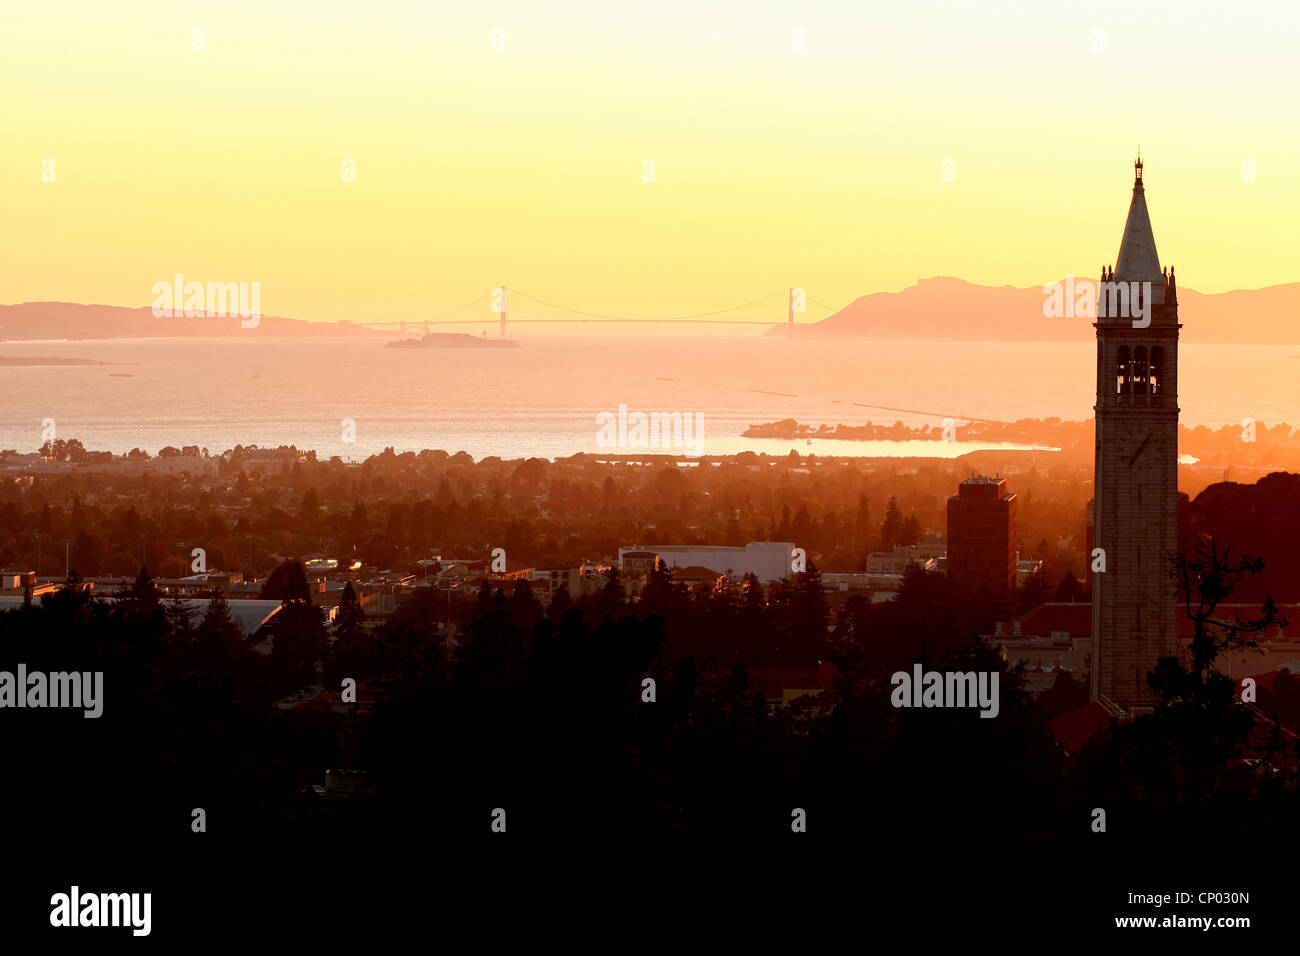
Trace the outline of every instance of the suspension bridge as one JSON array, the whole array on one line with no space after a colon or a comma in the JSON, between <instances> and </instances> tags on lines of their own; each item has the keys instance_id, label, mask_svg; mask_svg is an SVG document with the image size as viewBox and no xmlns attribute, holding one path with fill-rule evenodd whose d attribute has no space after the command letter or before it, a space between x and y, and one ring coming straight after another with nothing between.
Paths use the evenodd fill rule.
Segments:
<instances>
[{"instance_id":1,"label":"suspension bridge","mask_svg":"<svg viewBox=\"0 0 1300 956\"><path fill-rule=\"evenodd\" d=\"M810 303L829 315L837 310L809 297L801 288L787 288L726 308L694 314L662 317L624 316L593 312L560 305L502 285L450 311L426 320L363 322L353 324L381 331L395 331L405 336L412 332L430 333L435 326L497 324L501 338L508 338L508 325L569 323L597 325L646 324L661 325L665 324L760 325L771 327L781 325L780 318L762 319L723 316L759 307L771 308L771 301L783 296L786 301L785 323L788 335L794 336L795 316L806 312ZM543 308L566 313L560 316L516 315L507 313L507 301L510 296L524 300L524 309L533 313ZM493 315L489 318L453 317L489 300Z\"/></svg>"},{"instance_id":2,"label":"suspension bridge","mask_svg":"<svg viewBox=\"0 0 1300 956\"><path fill-rule=\"evenodd\" d=\"M781 319L767 319L724 317L745 310L771 308L778 296L785 299L785 324L788 336L793 337L797 326L808 326L811 322L796 323L795 314L805 314L810 303L829 315L838 310L808 296L805 290L795 287L778 290L767 295L725 308L701 313L663 317L625 316L593 312L560 305L502 285L456 308L426 320L365 322L353 324L376 330L398 332L404 337L412 333L429 334L435 326L499 324L500 338L508 338L508 324L576 323L598 325L653 324L698 324L778 327ZM860 407L969 422L992 423L992 419L898 407L884 404L853 401L848 404ZM522 299L530 309L544 308L567 314L559 316L537 316L507 317L507 299L512 296ZM494 318L453 317L489 301Z\"/></svg>"}]
</instances>

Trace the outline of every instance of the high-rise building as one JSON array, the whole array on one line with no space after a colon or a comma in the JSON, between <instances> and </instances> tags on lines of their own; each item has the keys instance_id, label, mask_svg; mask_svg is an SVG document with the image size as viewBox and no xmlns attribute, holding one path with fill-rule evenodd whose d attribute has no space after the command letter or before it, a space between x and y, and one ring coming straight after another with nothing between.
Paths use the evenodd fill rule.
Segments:
<instances>
[{"instance_id":1,"label":"high-rise building","mask_svg":"<svg viewBox=\"0 0 1300 956\"><path fill-rule=\"evenodd\" d=\"M1094 543L1089 562L1105 562L1092 574L1094 658L1091 669L1091 699L1113 703L1128 711L1148 707L1155 701L1146 676L1161 657L1177 654L1176 594L1168 563L1177 546L1177 377L1178 309L1173 269L1161 270L1144 193L1142 160L1138 158L1128 216L1115 267L1102 273L1097 312L1097 395L1095 408Z\"/></svg>"},{"instance_id":2,"label":"high-rise building","mask_svg":"<svg viewBox=\"0 0 1300 956\"><path fill-rule=\"evenodd\" d=\"M1017 563L1016 495L1006 492L1005 478L981 476L967 478L959 484L958 494L949 498L947 508L948 559L947 570L950 576L972 589L987 588L991 593L1001 594L1013 589Z\"/></svg>"}]
</instances>

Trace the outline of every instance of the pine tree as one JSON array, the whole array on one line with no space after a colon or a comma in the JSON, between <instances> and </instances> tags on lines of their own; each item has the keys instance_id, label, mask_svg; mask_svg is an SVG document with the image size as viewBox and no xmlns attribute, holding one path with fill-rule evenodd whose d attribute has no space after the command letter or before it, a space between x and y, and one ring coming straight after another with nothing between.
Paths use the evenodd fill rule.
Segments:
<instances>
[{"instance_id":1,"label":"pine tree","mask_svg":"<svg viewBox=\"0 0 1300 956\"><path fill-rule=\"evenodd\" d=\"M196 638L196 630L194 622L194 611L186 600L181 598L179 590L167 604L166 614L171 630L173 640L188 642Z\"/></svg>"},{"instance_id":2,"label":"pine tree","mask_svg":"<svg viewBox=\"0 0 1300 956\"><path fill-rule=\"evenodd\" d=\"M357 636L364 627L366 616L352 583L348 581L345 585L340 597L340 603L336 621L335 632L340 638Z\"/></svg>"},{"instance_id":3,"label":"pine tree","mask_svg":"<svg viewBox=\"0 0 1300 956\"><path fill-rule=\"evenodd\" d=\"M1046 602L1052 594L1051 589L1045 574L1040 567L1030 575L1021 589L1019 605L1019 609L1022 613L1033 609Z\"/></svg>"},{"instance_id":4,"label":"pine tree","mask_svg":"<svg viewBox=\"0 0 1300 956\"><path fill-rule=\"evenodd\" d=\"M237 640L241 637L241 632L231 616L228 603L222 591L218 589L211 593L208 606L198 626L198 632L201 640L220 643Z\"/></svg>"},{"instance_id":5,"label":"pine tree","mask_svg":"<svg viewBox=\"0 0 1300 956\"><path fill-rule=\"evenodd\" d=\"M859 498L857 513L854 526L854 535L852 545L855 550L864 554L869 552L871 543L871 519L870 506L866 495L862 494Z\"/></svg>"},{"instance_id":6,"label":"pine tree","mask_svg":"<svg viewBox=\"0 0 1300 956\"><path fill-rule=\"evenodd\" d=\"M784 541L789 539L791 532L791 517L788 503L782 506L781 519L779 525L776 527L774 537L778 540Z\"/></svg>"},{"instance_id":7,"label":"pine tree","mask_svg":"<svg viewBox=\"0 0 1300 956\"><path fill-rule=\"evenodd\" d=\"M547 608L547 617L553 625L558 626L563 619L566 612L574 605L570 593L566 584L562 584L559 588L553 592Z\"/></svg>"},{"instance_id":8,"label":"pine tree","mask_svg":"<svg viewBox=\"0 0 1300 956\"><path fill-rule=\"evenodd\" d=\"M351 582L347 582L340 596L340 602L334 629L334 641L331 651L331 669L334 681L349 677L360 680L369 675L369 642L365 625L366 614Z\"/></svg>"},{"instance_id":9,"label":"pine tree","mask_svg":"<svg viewBox=\"0 0 1300 956\"><path fill-rule=\"evenodd\" d=\"M814 540L814 526L807 507L805 503L800 503L790 527L790 539L796 543L809 549L819 546L821 541Z\"/></svg>"},{"instance_id":10,"label":"pine tree","mask_svg":"<svg viewBox=\"0 0 1300 956\"><path fill-rule=\"evenodd\" d=\"M310 522L314 521L318 518L320 508L319 495L315 487L309 487L303 495L300 505L299 512L299 516Z\"/></svg>"},{"instance_id":11,"label":"pine tree","mask_svg":"<svg viewBox=\"0 0 1300 956\"><path fill-rule=\"evenodd\" d=\"M161 611L161 603L154 583L146 567L142 566L132 586L128 587L122 595L121 603L126 613L147 616L152 616L157 612Z\"/></svg>"},{"instance_id":12,"label":"pine tree","mask_svg":"<svg viewBox=\"0 0 1300 956\"><path fill-rule=\"evenodd\" d=\"M315 681L317 663L326 658L327 638L321 610L306 600L288 600L282 603L279 610L272 619L272 666L275 688L278 693L286 693Z\"/></svg>"},{"instance_id":13,"label":"pine tree","mask_svg":"<svg viewBox=\"0 0 1300 956\"><path fill-rule=\"evenodd\" d=\"M904 546L915 545L920 539L922 531L919 521L914 513L909 513L899 529L896 544Z\"/></svg>"},{"instance_id":14,"label":"pine tree","mask_svg":"<svg viewBox=\"0 0 1300 956\"><path fill-rule=\"evenodd\" d=\"M895 545L899 543L899 537L903 529L904 519L895 496L891 495L885 517L880 529L880 551L885 552L892 551Z\"/></svg>"},{"instance_id":15,"label":"pine tree","mask_svg":"<svg viewBox=\"0 0 1300 956\"><path fill-rule=\"evenodd\" d=\"M1058 585L1052 599L1056 602L1081 602L1086 600L1085 591L1071 570L1067 570Z\"/></svg>"},{"instance_id":16,"label":"pine tree","mask_svg":"<svg viewBox=\"0 0 1300 956\"><path fill-rule=\"evenodd\" d=\"M606 583L596 595L595 608L597 620L606 617L617 618L623 614L626 608L625 596L621 580L621 573L617 565L611 565L608 574Z\"/></svg>"},{"instance_id":17,"label":"pine tree","mask_svg":"<svg viewBox=\"0 0 1300 956\"><path fill-rule=\"evenodd\" d=\"M823 656L826 642L828 608L821 573L814 562L810 560L805 571L796 576L792 598L792 608L794 623L794 634L796 641L812 655Z\"/></svg>"},{"instance_id":18,"label":"pine tree","mask_svg":"<svg viewBox=\"0 0 1300 956\"><path fill-rule=\"evenodd\" d=\"M259 592L259 600L280 600L285 603L293 601L310 601L310 590L304 566L295 559L288 559L276 567L269 576Z\"/></svg>"},{"instance_id":19,"label":"pine tree","mask_svg":"<svg viewBox=\"0 0 1300 956\"><path fill-rule=\"evenodd\" d=\"M349 521L348 530L349 539L354 542L359 542L368 535L368 515L363 501L358 500L355 504Z\"/></svg>"}]
</instances>

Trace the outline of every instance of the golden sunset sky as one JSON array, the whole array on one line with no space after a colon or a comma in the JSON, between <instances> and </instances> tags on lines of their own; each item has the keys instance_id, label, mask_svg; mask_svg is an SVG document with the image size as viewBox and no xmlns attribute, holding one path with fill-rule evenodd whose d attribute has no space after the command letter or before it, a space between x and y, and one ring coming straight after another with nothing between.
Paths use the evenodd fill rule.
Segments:
<instances>
[{"instance_id":1,"label":"golden sunset sky","mask_svg":"<svg viewBox=\"0 0 1300 956\"><path fill-rule=\"evenodd\" d=\"M1117 252L1140 142L1158 250L1186 286L1209 292L1300 280L1295 251L1300 209L1299 10L1294 4L914 2L427 2L80 1L9 4L0 16L1 176L0 302L52 300L148 306L157 280L260 281L262 312L316 320L419 319L447 311L502 283L575 308L640 316L720 309L791 285L836 308L867 292L900 289L925 276L953 275L983 284L1029 286L1072 273L1093 277ZM355 160L356 182L343 181L343 160ZM653 159L656 182L643 182L644 159Z\"/></svg>"}]
</instances>

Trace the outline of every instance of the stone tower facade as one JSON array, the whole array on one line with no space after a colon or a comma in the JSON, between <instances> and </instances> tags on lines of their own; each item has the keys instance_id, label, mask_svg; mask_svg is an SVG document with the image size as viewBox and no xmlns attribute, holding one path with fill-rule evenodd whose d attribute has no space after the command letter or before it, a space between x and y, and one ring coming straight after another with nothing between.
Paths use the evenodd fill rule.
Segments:
<instances>
[{"instance_id":1,"label":"stone tower facade","mask_svg":"<svg viewBox=\"0 0 1300 956\"><path fill-rule=\"evenodd\" d=\"M1146 678L1160 657L1179 655L1176 590L1170 575L1170 559L1177 551L1178 305L1173 270L1160 267L1147 207L1140 158L1135 163L1135 184L1116 266L1102 272L1097 309L1097 393L1095 409L1094 548L1102 550L1106 569L1093 572L1091 698L1129 711L1150 707L1155 699Z\"/></svg>"}]
</instances>

